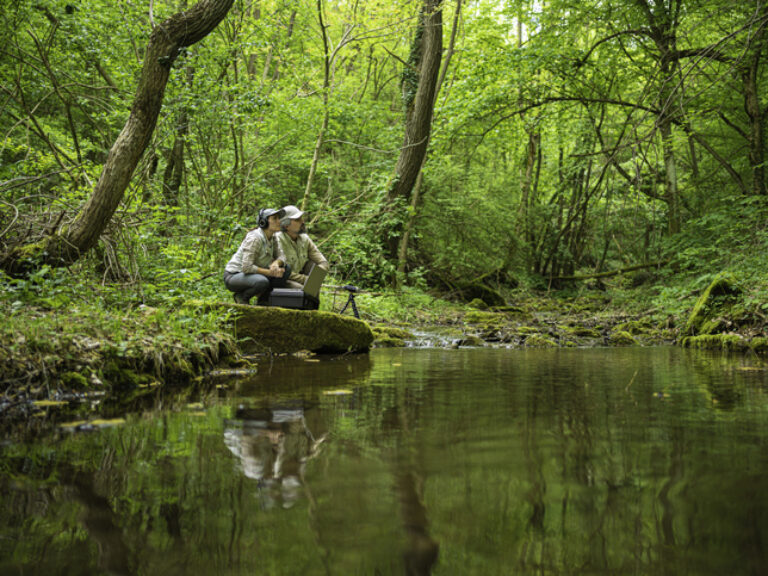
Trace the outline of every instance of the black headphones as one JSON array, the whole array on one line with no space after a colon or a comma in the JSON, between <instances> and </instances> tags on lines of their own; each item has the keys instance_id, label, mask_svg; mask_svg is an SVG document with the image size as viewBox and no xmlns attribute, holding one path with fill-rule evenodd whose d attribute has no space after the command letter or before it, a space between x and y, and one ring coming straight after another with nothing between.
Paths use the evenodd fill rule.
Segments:
<instances>
[{"instance_id":1,"label":"black headphones","mask_svg":"<svg viewBox=\"0 0 768 576\"><path fill-rule=\"evenodd\" d=\"M267 229L269 225L268 218L264 216L265 208L264 210L263 208L259 210L258 217L258 226L263 229Z\"/></svg>"}]
</instances>

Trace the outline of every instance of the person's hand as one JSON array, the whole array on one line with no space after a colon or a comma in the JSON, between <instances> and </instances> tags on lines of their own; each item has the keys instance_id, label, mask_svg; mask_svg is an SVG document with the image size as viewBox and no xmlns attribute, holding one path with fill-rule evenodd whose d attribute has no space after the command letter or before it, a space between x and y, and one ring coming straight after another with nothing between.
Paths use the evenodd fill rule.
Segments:
<instances>
[{"instance_id":1,"label":"person's hand","mask_svg":"<svg viewBox=\"0 0 768 576\"><path fill-rule=\"evenodd\" d=\"M284 270L280 265L278 261L273 261L270 265L269 269L272 277L279 277L283 275Z\"/></svg>"}]
</instances>

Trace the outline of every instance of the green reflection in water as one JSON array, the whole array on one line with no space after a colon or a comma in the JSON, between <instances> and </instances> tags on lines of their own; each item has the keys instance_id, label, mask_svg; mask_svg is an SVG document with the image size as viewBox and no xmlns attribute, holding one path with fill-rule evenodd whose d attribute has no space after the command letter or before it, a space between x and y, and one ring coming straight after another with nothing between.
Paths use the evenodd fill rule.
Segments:
<instances>
[{"instance_id":1,"label":"green reflection in water","mask_svg":"<svg viewBox=\"0 0 768 576\"><path fill-rule=\"evenodd\" d=\"M376 350L369 356L314 362L281 358L249 380L232 382L229 393L203 398L204 412L192 404L129 416L124 426L24 444L4 444L0 461L0 573L91 574L613 574L763 574L767 572L768 498L763 487L768 469L768 373L750 358L730 358L668 348L591 350Z\"/></svg>"}]
</instances>

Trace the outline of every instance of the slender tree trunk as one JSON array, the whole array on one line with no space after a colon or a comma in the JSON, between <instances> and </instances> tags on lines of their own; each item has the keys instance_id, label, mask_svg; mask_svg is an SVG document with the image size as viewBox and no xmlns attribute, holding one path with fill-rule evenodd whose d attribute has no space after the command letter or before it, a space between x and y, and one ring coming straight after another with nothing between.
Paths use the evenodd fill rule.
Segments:
<instances>
[{"instance_id":1,"label":"slender tree trunk","mask_svg":"<svg viewBox=\"0 0 768 576\"><path fill-rule=\"evenodd\" d=\"M398 257L396 283L404 278L407 261L407 252L411 234L418 214L418 208L422 197L421 192L421 188L423 181L423 169L427 159L427 153L424 154L418 176L413 189L408 219L402 236L398 246ZM444 59L434 95L435 101L440 93L454 51L456 38L461 10L462 0L457 0L457 4L453 22L449 46Z\"/></svg>"},{"instance_id":2,"label":"slender tree trunk","mask_svg":"<svg viewBox=\"0 0 768 576\"><path fill-rule=\"evenodd\" d=\"M659 91L658 101L660 111L657 122L661 136L665 171L665 190L664 199L668 206L668 234L676 234L680 229L680 219L678 189L677 164L674 147L672 127L677 99L677 84L679 76L679 59L676 47L676 34L680 9L682 0L673 0L651 3L647 0L635 0L645 14L649 25L650 35L659 53L660 76L662 84Z\"/></svg>"},{"instance_id":3,"label":"slender tree trunk","mask_svg":"<svg viewBox=\"0 0 768 576\"><path fill-rule=\"evenodd\" d=\"M410 204L414 186L422 168L429 141L442 54L442 21L441 0L424 0L419 19L419 23L409 58L408 67L403 73L402 88L406 114L404 142L395 169L395 176L387 194L387 204L391 206L401 202ZM405 227L399 220L385 241L388 246L390 256L394 259L407 251L407 236L404 246L400 248ZM398 280L396 274L393 280L396 286ZM397 267L404 269L404 262Z\"/></svg>"},{"instance_id":4,"label":"slender tree trunk","mask_svg":"<svg viewBox=\"0 0 768 576\"><path fill-rule=\"evenodd\" d=\"M324 51L324 79L322 92L323 108L323 120L318 134L313 152L313 156L301 205L301 211L305 210L310 196L319 159L329 121L329 113L328 104L330 84L330 77L331 55L330 57L326 26L324 22L322 0L317 0L317 7L318 15L322 36Z\"/></svg>"},{"instance_id":5,"label":"slender tree trunk","mask_svg":"<svg viewBox=\"0 0 768 576\"><path fill-rule=\"evenodd\" d=\"M745 93L745 110L749 118L750 130L749 135L749 160L752 171L752 193L760 195L767 195L765 175L764 119L760 105L758 84L759 64L764 43L764 39L767 23L763 22L759 27L754 38L754 47L746 69L743 73L743 78ZM766 13L765 7L762 13Z\"/></svg>"},{"instance_id":6,"label":"slender tree trunk","mask_svg":"<svg viewBox=\"0 0 768 576\"><path fill-rule=\"evenodd\" d=\"M3 263L13 270L22 257L38 257L53 266L67 265L74 262L95 245L119 204L143 153L151 139L161 108L170 70L181 49L196 43L209 34L227 14L234 0L201 0L190 9L175 14L153 29L149 39L137 90L128 120L108 154L102 173L91 195L73 222L65 226L39 246L23 247Z\"/></svg>"},{"instance_id":7,"label":"slender tree trunk","mask_svg":"<svg viewBox=\"0 0 768 576\"><path fill-rule=\"evenodd\" d=\"M184 153L185 143L188 126L188 111L185 109L179 113L173 147L170 153L163 177L163 198L166 205L170 207L178 206L178 196L183 178L184 170Z\"/></svg>"},{"instance_id":8,"label":"slender tree trunk","mask_svg":"<svg viewBox=\"0 0 768 576\"><path fill-rule=\"evenodd\" d=\"M680 231L680 219L677 184L677 166L672 137L671 122L666 118L662 118L660 122L660 130L661 134L663 155L665 167L665 193L664 197L668 207L668 231L670 235L675 234Z\"/></svg>"},{"instance_id":9,"label":"slender tree trunk","mask_svg":"<svg viewBox=\"0 0 768 576\"><path fill-rule=\"evenodd\" d=\"M174 144L169 156L163 178L163 198L166 205L170 207L176 207L179 203L178 198L185 171L185 160L184 155L189 125L189 111L185 104L178 114ZM191 90L194 80L194 69L189 61L185 59L186 84ZM168 222L169 227L175 223L173 216ZM185 3L182 8L186 7Z\"/></svg>"}]
</instances>

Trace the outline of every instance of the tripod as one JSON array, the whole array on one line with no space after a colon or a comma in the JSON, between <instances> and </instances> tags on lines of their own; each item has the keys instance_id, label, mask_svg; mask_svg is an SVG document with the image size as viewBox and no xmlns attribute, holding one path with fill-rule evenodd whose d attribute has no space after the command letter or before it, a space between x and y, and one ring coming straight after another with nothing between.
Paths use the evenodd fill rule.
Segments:
<instances>
[{"instance_id":1,"label":"tripod","mask_svg":"<svg viewBox=\"0 0 768 576\"><path fill-rule=\"evenodd\" d=\"M355 318L359 319L360 317L354 298L354 293L358 290L356 286L347 285L343 288L348 291L349 295L347 301L338 314L343 314L347 308L350 304Z\"/></svg>"}]
</instances>

